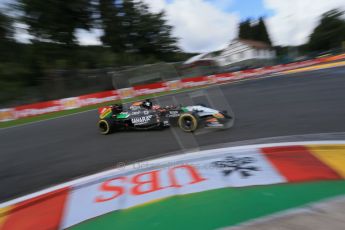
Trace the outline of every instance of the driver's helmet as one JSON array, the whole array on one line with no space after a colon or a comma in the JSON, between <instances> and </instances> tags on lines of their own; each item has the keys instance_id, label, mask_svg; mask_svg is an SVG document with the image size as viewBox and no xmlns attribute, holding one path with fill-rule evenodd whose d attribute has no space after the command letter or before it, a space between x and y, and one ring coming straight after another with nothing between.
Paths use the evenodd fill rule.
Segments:
<instances>
[{"instance_id":1,"label":"driver's helmet","mask_svg":"<svg viewBox=\"0 0 345 230\"><path fill-rule=\"evenodd\" d=\"M120 104L114 104L116 105L112 105L111 107L113 114L118 114L122 112L123 112L123 106Z\"/></svg>"},{"instance_id":2,"label":"driver's helmet","mask_svg":"<svg viewBox=\"0 0 345 230\"><path fill-rule=\"evenodd\" d=\"M152 109L153 103L148 99L144 101L141 105L142 107L148 109Z\"/></svg>"}]
</instances>

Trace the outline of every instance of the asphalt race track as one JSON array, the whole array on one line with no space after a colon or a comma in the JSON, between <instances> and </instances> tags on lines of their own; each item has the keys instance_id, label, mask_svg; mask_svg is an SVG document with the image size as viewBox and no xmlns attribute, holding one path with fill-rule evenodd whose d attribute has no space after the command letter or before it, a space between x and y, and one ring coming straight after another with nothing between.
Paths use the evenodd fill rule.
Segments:
<instances>
[{"instance_id":1,"label":"asphalt race track","mask_svg":"<svg viewBox=\"0 0 345 230\"><path fill-rule=\"evenodd\" d=\"M229 104L236 115L235 125L231 130L219 131L202 131L196 135L183 133L177 129L169 129L162 131L123 132L105 136L98 134L97 125L97 111L91 111L79 114L41 122L0 130L0 202L82 176L130 162L155 157L172 152L187 149L227 142L269 137L302 134L340 132L345 132L345 68L334 68L330 69L248 81L205 89L193 94L187 93L159 98L159 102L163 104L194 102L202 97L214 106L228 109Z\"/></svg>"}]
</instances>

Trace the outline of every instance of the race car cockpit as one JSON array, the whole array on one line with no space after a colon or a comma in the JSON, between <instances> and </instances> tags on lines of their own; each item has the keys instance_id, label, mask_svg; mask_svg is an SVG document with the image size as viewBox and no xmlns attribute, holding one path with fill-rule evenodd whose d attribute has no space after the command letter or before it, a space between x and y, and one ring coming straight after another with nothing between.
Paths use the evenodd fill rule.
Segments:
<instances>
[{"instance_id":1,"label":"race car cockpit","mask_svg":"<svg viewBox=\"0 0 345 230\"><path fill-rule=\"evenodd\" d=\"M135 110L145 109L149 110L153 108L153 104L151 100L147 99L145 101L141 101L132 103L132 104L129 108L129 109L134 111Z\"/></svg>"}]
</instances>

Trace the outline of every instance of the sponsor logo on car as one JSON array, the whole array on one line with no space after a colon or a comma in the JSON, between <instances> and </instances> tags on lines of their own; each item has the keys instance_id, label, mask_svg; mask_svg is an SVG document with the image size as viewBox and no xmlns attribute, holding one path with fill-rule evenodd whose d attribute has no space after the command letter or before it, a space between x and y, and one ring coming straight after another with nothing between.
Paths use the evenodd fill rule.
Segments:
<instances>
[{"instance_id":1,"label":"sponsor logo on car","mask_svg":"<svg viewBox=\"0 0 345 230\"><path fill-rule=\"evenodd\" d=\"M142 112L140 111L134 111L129 114L133 115L138 115Z\"/></svg>"},{"instance_id":2,"label":"sponsor logo on car","mask_svg":"<svg viewBox=\"0 0 345 230\"><path fill-rule=\"evenodd\" d=\"M166 116L173 118L178 117L180 115L179 111L169 111L169 114Z\"/></svg>"},{"instance_id":3,"label":"sponsor logo on car","mask_svg":"<svg viewBox=\"0 0 345 230\"><path fill-rule=\"evenodd\" d=\"M138 125L145 124L149 122L153 116L154 115L148 115L150 116L146 116L133 118L131 120L134 125Z\"/></svg>"}]
</instances>

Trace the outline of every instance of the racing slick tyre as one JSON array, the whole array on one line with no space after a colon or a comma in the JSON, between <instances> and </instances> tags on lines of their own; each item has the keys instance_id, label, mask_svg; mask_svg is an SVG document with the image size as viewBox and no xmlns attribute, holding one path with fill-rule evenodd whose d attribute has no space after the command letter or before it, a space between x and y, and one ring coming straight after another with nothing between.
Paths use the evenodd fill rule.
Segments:
<instances>
[{"instance_id":1,"label":"racing slick tyre","mask_svg":"<svg viewBox=\"0 0 345 230\"><path fill-rule=\"evenodd\" d=\"M195 115L188 113L187 113L180 115L180 116L178 120L178 125L183 131L188 132L193 132L197 129L199 124L198 119Z\"/></svg>"},{"instance_id":2,"label":"racing slick tyre","mask_svg":"<svg viewBox=\"0 0 345 230\"><path fill-rule=\"evenodd\" d=\"M100 132L103 135L107 135L112 133L113 132L112 121L109 119L101 119L100 121L99 119L98 125Z\"/></svg>"}]
</instances>

